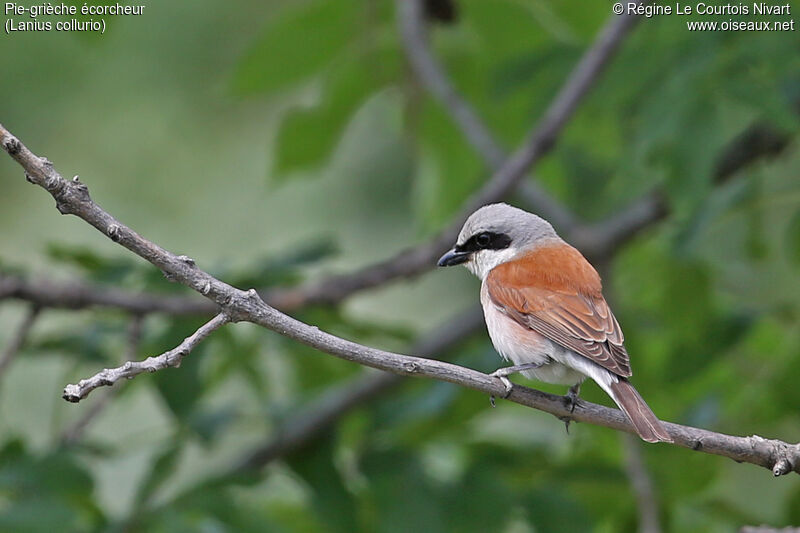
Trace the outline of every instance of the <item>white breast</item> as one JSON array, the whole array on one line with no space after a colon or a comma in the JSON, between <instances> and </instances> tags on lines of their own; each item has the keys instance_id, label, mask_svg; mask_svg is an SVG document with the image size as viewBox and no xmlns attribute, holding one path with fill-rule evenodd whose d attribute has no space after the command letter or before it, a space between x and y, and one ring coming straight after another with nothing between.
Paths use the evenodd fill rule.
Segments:
<instances>
[{"instance_id":1,"label":"white breast","mask_svg":"<svg viewBox=\"0 0 800 533\"><path fill-rule=\"evenodd\" d=\"M481 300L488 332L494 346L500 355L515 365L530 363L541 364L540 368L523 371L523 375L529 378L549 383L572 385L583 380L588 374L575 369L583 367L584 358L529 329L522 326L502 312L490 299L484 282L481 288Z\"/></svg>"}]
</instances>

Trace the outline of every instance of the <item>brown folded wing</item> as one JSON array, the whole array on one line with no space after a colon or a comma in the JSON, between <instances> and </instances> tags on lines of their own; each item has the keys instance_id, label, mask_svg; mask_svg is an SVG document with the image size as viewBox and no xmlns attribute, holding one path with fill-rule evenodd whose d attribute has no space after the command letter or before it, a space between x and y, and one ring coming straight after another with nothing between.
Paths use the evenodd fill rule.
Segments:
<instances>
[{"instance_id":1,"label":"brown folded wing","mask_svg":"<svg viewBox=\"0 0 800 533\"><path fill-rule=\"evenodd\" d=\"M576 249L561 244L559 248L540 250L522 258L499 266L492 270L486 280L489 295L493 303L510 318L564 347L584 356L619 376L626 377L631 376L629 357L624 347L624 338L618 323L602 295L599 277L591 266Z\"/></svg>"}]
</instances>

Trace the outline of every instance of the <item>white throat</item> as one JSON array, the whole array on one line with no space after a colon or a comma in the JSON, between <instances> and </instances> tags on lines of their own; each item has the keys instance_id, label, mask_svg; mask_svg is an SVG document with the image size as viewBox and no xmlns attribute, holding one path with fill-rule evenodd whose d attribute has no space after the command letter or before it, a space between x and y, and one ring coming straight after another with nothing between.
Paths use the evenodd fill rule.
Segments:
<instances>
[{"instance_id":1,"label":"white throat","mask_svg":"<svg viewBox=\"0 0 800 533\"><path fill-rule=\"evenodd\" d=\"M499 250L481 250L474 253L470 259L465 264L466 268L475 275L482 281L488 276L489 272L497 266L513 259L518 254L518 250L512 247Z\"/></svg>"}]
</instances>

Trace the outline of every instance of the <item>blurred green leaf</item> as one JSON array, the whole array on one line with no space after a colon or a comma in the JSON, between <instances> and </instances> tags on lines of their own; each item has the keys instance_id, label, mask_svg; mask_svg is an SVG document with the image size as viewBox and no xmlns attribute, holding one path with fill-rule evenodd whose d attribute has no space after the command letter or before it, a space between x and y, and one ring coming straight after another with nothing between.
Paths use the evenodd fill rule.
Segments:
<instances>
[{"instance_id":1,"label":"blurred green leaf","mask_svg":"<svg viewBox=\"0 0 800 533\"><path fill-rule=\"evenodd\" d=\"M22 441L12 439L5 442L0 454L0 498L4 502L0 512L0 530L19 532L81 531L103 527L106 519L93 500L94 486L90 474L77 462L75 457L63 450L38 456L30 453Z\"/></svg>"},{"instance_id":2,"label":"blurred green leaf","mask_svg":"<svg viewBox=\"0 0 800 533\"><path fill-rule=\"evenodd\" d=\"M312 0L307 2L292 3L274 20L270 21L261 37L244 56L240 62L234 77L234 88L243 93L269 92L284 88L317 75L320 69L325 68L353 39L359 28L359 2L352 0Z\"/></svg>"},{"instance_id":3,"label":"blurred green leaf","mask_svg":"<svg viewBox=\"0 0 800 533\"><path fill-rule=\"evenodd\" d=\"M105 258L87 247L80 247L66 246L54 243L50 243L47 248L47 255L55 261L75 266L81 269L96 282L115 284L120 283L138 269L139 265L131 258Z\"/></svg>"},{"instance_id":4,"label":"blurred green leaf","mask_svg":"<svg viewBox=\"0 0 800 533\"><path fill-rule=\"evenodd\" d=\"M440 227L449 220L466 199L485 178L485 167L447 114L431 100L427 100L421 114L419 129L420 141L423 148L416 173L413 198L415 210L423 228L429 232Z\"/></svg>"},{"instance_id":5,"label":"blurred green leaf","mask_svg":"<svg viewBox=\"0 0 800 533\"><path fill-rule=\"evenodd\" d=\"M793 492L789 500L787 507L789 510L787 521L789 523L797 524L800 523L800 487L797 487Z\"/></svg>"},{"instance_id":6,"label":"blurred green leaf","mask_svg":"<svg viewBox=\"0 0 800 533\"><path fill-rule=\"evenodd\" d=\"M338 253L338 248L333 241L326 239L320 239L315 241L300 243L285 252L280 252L261 259L244 268L226 272L220 272L219 275L232 285L240 287L253 287L264 288L278 285L285 286L297 283L300 279L300 269L320 262Z\"/></svg>"},{"instance_id":7,"label":"blurred green leaf","mask_svg":"<svg viewBox=\"0 0 800 533\"><path fill-rule=\"evenodd\" d=\"M67 354L76 360L100 364L116 364L120 362L120 338L124 336L125 326L122 320L103 320L100 318L83 329L73 330L60 330L54 333L35 338L26 345L25 350L33 354L40 352L46 352L50 354Z\"/></svg>"},{"instance_id":8,"label":"blurred green leaf","mask_svg":"<svg viewBox=\"0 0 800 533\"><path fill-rule=\"evenodd\" d=\"M369 95L380 89L385 80L397 78L400 68L400 51L393 47L371 54L353 53L342 59L322 81L319 90L323 92L317 105L289 111L282 123L278 135L276 149L275 179L279 181L286 178L290 172L322 164L342 137L343 130L360 106L364 104Z\"/></svg>"},{"instance_id":9,"label":"blurred green leaf","mask_svg":"<svg viewBox=\"0 0 800 533\"><path fill-rule=\"evenodd\" d=\"M195 431L205 444L210 444L219 434L233 423L239 417L239 410L234 406L228 406L213 410L194 411L188 420L189 427Z\"/></svg>"},{"instance_id":10,"label":"blurred green leaf","mask_svg":"<svg viewBox=\"0 0 800 533\"><path fill-rule=\"evenodd\" d=\"M397 451L375 452L363 458L362 467L369 484L370 511L367 530L385 533L416 531L437 532L446 531L444 511L440 504L441 495L430 483L421 467L412 454Z\"/></svg>"},{"instance_id":11,"label":"blurred green leaf","mask_svg":"<svg viewBox=\"0 0 800 533\"><path fill-rule=\"evenodd\" d=\"M331 435L325 435L304 449L288 457L288 465L307 482L313 489L312 505L320 516L320 523L325 524L325 531L345 532L347 533L358 530L356 508L354 499L345 486L334 462L334 440Z\"/></svg>"},{"instance_id":12,"label":"blurred green leaf","mask_svg":"<svg viewBox=\"0 0 800 533\"><path fill-rule=\"evenodd\" d=\"M551 486L544 489L532 489L525 501L525 508L529 518L537 532L552 533L586 532L592 529L591 517L587 514L578 501L568 495L557 486Z\"/></svg>"},{"instance_id":13,"label":"blurred green leaf","mask_svg":"<svg viewBox=\"0 0 800 533\"><path fill-rule=\"evenodd\" d=\"M517 496L508 485L503 483L497 473L496 464L477 462L459 482L445 489L441 507L446 515L447 531L474 532L501 530L512 514L514 508L518 503Z\"/></svg>"},{"instance_id":14,"label":"blurred green leaf","mask_svg":"<svg viewBox=\"0 0 800 533\"><path fill-rule=\"evenodd\" d=\"M139 507L145 506L150 502L154 495L163 484L173 473L180 458L184 446L180 437L172 439L166 446L164 450L155 457L151 464L150 469L138 486L135 498L136 506Z\"/></svg>"}]
</instances>

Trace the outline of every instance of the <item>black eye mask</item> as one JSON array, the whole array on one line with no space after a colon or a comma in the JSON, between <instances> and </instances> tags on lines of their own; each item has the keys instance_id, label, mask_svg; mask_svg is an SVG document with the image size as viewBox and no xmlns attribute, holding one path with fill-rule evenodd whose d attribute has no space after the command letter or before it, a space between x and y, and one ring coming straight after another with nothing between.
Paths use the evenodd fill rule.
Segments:
<instances>
[{"instance_id":1,"label":"black eye mask","mask_svg":"<svg viewBox=\"0 0 800 533\"><path fill-rule=\"evenodd\" d=\"M485 249L498 250L508 248L512 242L508 234L488 232L481 232L472 236L462 245L457 245L454 251L461 252L466 252L470 253Z\"/></svg>"}]
</instances>

